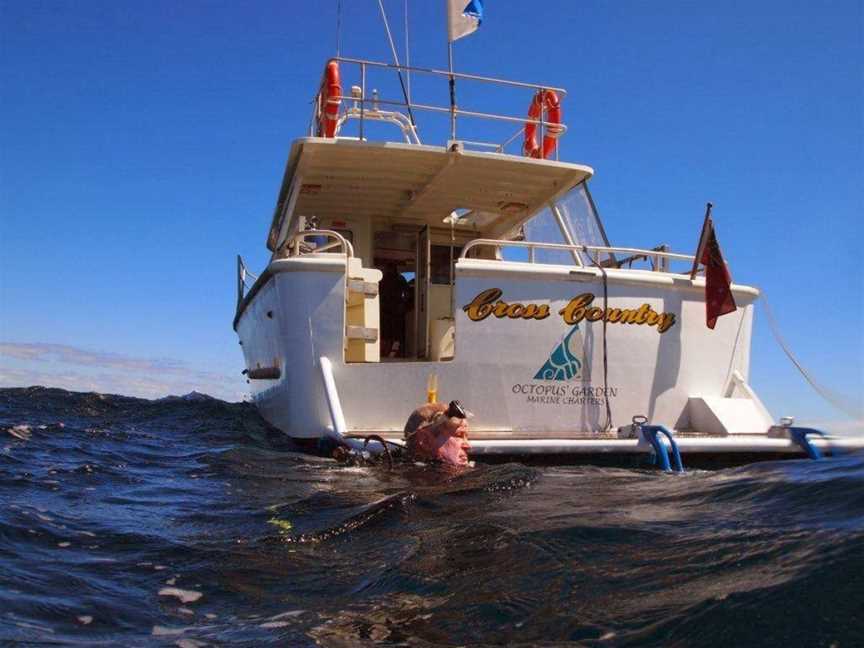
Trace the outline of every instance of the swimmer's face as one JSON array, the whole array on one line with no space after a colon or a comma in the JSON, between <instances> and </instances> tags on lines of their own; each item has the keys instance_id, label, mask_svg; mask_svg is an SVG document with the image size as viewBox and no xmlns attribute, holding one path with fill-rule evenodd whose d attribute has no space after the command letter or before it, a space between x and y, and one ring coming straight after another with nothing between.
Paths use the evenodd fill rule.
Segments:
<instances>
[{"instance_id":1,"label":"swimmer's face","mask_svg":"<svg viewBox=\"0 0 864 648\"><path fill-rule=\"evenodd\" d=\"M466 420L455 417L451 418L437 417L436 421L427 423L417 428L410 443L412 456L417 460L426 460L439 461L456 466L463 466L468 465L468 454L470 446L467 440L468 424ZM428 419L436 418L436 414L443 414L447 406L443 404L429 404L414 412Z\"/></svg>"},{"instance_id":2,"label":"swimmer's face","mask_svg":"<svg viewBox=\"0 0 864 648\"><path fill-rule=\"evenodd\" d=\"M444 444L440 447L438 452L442 459L448 463L461 466L469 464L468 453L470 446L466 439L460 437L452 436L447 438Z\"/></svg>"},{"instance_id":3,"label":"swimmer's face","mask_svg":"<svg viewBox=\"0 0 864 648\"><path fill-rule=\"evenodd\" d=\"M468 451L470 451L470 446L467 440L467 422L461 419L450 418L448 422L442 425L442 429L439 435L440 444L437 451L440 459L448 463L455 465L468 465Z\"/></svg>"}]
</instances>

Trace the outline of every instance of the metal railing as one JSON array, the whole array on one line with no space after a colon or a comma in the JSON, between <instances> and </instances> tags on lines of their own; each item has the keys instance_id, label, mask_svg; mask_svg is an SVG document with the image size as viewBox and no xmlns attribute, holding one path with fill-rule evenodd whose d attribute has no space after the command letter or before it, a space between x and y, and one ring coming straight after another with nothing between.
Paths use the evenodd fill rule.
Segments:
<instances>
[{"instance_id":1,"label":"metal railing","mask_svg":"<svg viewBox=\"0 0 864 648\"><path fill-rule=\"evenodd\" d=\"M567 94L566 89L540 84L528 83L436 69L393 64L346 57L337 57L331 60L359 67L359 85L353 86L346 92L346 75L342 74L343 94L332 98L352 103L341 111L337 124L337 136L342 126L349 120L359 120L359 139L364 141L366 120L380 121L393 124L400 128L407 143L421 144L413 111L423 111L449 115L453 124L452 139L456 139L456 122L460 116L509 123L519 124L519 129L502 142L485 142L462 140L463 143L492 149L500 153L523 133L524 125L531 124L537 125L541 142L544 134L559 138L567 131L567 125L527 117L528 102L525 116L508 115L460 109L456 104L445 106L413 102L409 97L403 101L380 98L375 89L370 96L367 90L367 71L371 68L425 75L451 80L462 80L530 90L535 92L552 91L558 94L559 100L563 100ZM320 118L319 105L320 90L313 100L313 112L309 130L310 136L314 136ZM321 88L326 87L326 79L322 76ZM382 110L382 106L395 108L395 110ZM405 109L408 113L399 112L399 108ZM557 160L558 149L556 145L555 155Z\"/></svg>"},{"instance_id":2,"label":"metal railing","mask_svg":"<svg viewBox=\"0 0 864 648\"><path fill-rule=\"evenodd\" d=\"M330 253L338 247L339 251L335 253L344 254L350 258L354 256L353 244L335 230L312 229L299 232L293 236L292 243L289 247L289 256L298 256L321 253ZM326 242L316 240L306 241L310 238L316 239L325 238Z\"/></svg>"},{"instance_id":3,"label":"metal railing","mask_svg":"<svg viewBox=\"0 0 864 648\"><path fill-rule=\"evenodd\" d=\"M292 239L292 244L288 249L288 256L298 256L322 253L334 253L333 250L338 250L335 254L345 254L347 258L352 258L354 254L353 246L347 239L337 232L330 230L319 230L306 230L295 235ZM246 294L260 277L249 270L241 256L237 254L237 308L238 312ZM308 242L306 238L325 238L324 242L314 240ZM252 278L252 285L248 283L247 278ZM273 256L276 258L285 258L283 257Z\"/></svg>"},{"instance_id":4,"label":"metal railing","mask_svg":"<svg viewBox=\"0 0 864 648\"><path fill-rule=\"evenodd\" d=\"M584 267L594 267L582 263L579 253L597 257L602 253L611 254L616 253L631 255L621 260L615 260L612 265L619 268L626 264L632 265L634 261L644 259L652 263L652 270L660 272L670 272L669 265L671 261L686 261L692 264L695 256L670 252L665 245L650 249L643 249L627 247L597 246L574 244L566 244L488 239L475 239L464 246L460 258L465 259L470 250L480 247L492 247L498 253L502 248L509 247L528 248L528 263L535 263L535 250L557 250L571 253L577 266Z\"/></svg>"},{"instance_id":5,"label":"metal railing","mask_svg":"<svg viewBox=\"0 0 864 648\"><path fill-rule=\"evenodd\" d=\"M252 287L247 284L246 278L250 276L254 282L259 277L250 271L249 271L245 263L240 255L237 255L237 302L236 306L238 311L247 290L248 290Z\"/></svg>"}]
</instances>

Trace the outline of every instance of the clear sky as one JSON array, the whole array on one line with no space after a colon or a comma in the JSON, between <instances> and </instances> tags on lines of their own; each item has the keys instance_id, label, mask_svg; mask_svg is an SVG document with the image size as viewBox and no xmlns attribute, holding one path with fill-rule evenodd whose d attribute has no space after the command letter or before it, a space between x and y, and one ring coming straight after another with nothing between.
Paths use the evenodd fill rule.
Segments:
<instances>
[{"instance_id":1,"label":"clear sky","mask_svg":"<svg viewBox=\"0 0 864 648\"><path fill-rule=\"evenodd\" d=\"M336 50L336 0L316 2L11 2L1 0L0 19L0 385L44 384L148 396L196 389L234 400L243 396L242 359L231 325L235 298L234 255L239 252L257 269L266 263L265 237L291 140L304 134L322 65ZM790 345L819 380L861 405L864 392L864 170L864 4L859 0L819 3L799 1L637 2L488 0L482 29L455 44L457 70L565 86L571 92L563 107L570 131L562 142L562 158L594 166L593 192L613 244L651 247L663 241L686 253L694 249L706 201L713 200L720 241L736 281L763 288ZM819 421L843 418L819 400L776 347L760 310L756 320L751 381L774 414ZM391 59L375 0L343 0L342 54L385 60ZM444 0L409 1L412 64L446 68ZM524 102L466 92L459 97L471 107L524 115ZM385 0L401 53L403 0Z\"/></svg>"}]
</instances>

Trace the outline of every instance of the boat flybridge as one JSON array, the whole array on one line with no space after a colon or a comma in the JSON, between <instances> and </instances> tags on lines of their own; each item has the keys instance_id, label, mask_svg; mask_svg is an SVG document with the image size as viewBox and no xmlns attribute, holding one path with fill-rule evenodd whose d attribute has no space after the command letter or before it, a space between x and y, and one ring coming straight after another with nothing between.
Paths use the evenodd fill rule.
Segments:
<instances>
[{"instance_id":1,"label":"boat flybridge","mask_svg":"<svg viewBox=\"0 0 864 648\"><path fill-rule=\"evenodd\" d=\"M470 439L473 457L545 455L572 461L645 456L653 449L663 457L670 440L690 462L699 458L732 462L817 452L827 441L808 438L788 423L778 426L748 383L753 310L760 291L744 284L730 286L737 308L706 328L705 277L693 255L674 253L663 245L643 249L610 245L588 186L592 167L558 160L558 140L568 130L561 118L564 89L348 58L328 61L314 105L309 135L292 144L266 244L273 258L256 278L238 256L238 299L234 327L240 337L251 394L264 419L295 439L379 437L401 443L406 417L425 398L431 375L437 377L439 401L459 399L472 411ZM371 75L412 73L451 87L449 106L385 99L369 88ZM458 82L523 92L529 117L467 111L456 107L451 88ZM456 138L457 122L488 123L517 133L499 143ZM440 144L421 143L416 117L420 112L449 120ZM387 130L399 141L374 141L373 135Z\"/></svg>"}]
</instances>

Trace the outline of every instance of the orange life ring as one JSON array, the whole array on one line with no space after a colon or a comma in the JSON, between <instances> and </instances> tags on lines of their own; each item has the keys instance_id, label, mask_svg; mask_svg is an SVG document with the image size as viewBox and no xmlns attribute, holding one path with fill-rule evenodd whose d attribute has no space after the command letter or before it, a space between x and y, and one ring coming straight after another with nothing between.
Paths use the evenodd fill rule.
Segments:
<instances>
[{"instance_id":1,"label":"orange life ring","mask_svg":"<svg viewBox=\"0 0 864 648\"><path fill-rule=\"evenodd\" d=\"M561 110L559 98L556 92L549 90L539 90L535 95L529 108L528 119L539 121L545 121L550 124L546 129L543 140L542 151L536 136L538 125L530 122L525 124L524 133L524 153L528 157L548 159L554 152L557 145L557 140L563 132L561 125ZM546 112L546 119L540 119L544 111Z\"/></svg>"},{"instance_id":2,"label":"orange life ring","mask_svg":"<svg viewBox=\"0 0 864 648\"><path fill-rule=\"evenodd\" d=\"M325 76L319 96L318 111L319 115L318 136L331 138L335 136L338 120L339 107L341 103L342 90L338 64L337 60L330 60L325 67Z\"/></svg>"}]
</instances>

